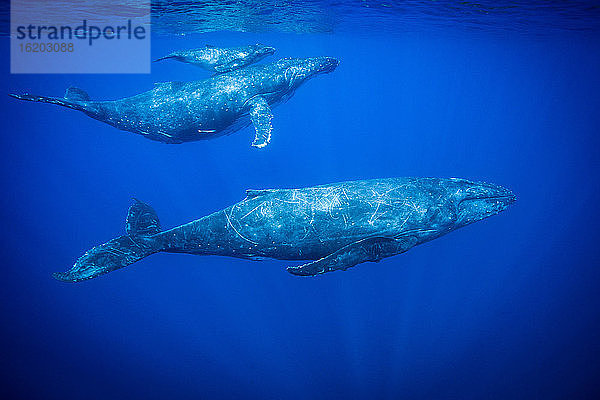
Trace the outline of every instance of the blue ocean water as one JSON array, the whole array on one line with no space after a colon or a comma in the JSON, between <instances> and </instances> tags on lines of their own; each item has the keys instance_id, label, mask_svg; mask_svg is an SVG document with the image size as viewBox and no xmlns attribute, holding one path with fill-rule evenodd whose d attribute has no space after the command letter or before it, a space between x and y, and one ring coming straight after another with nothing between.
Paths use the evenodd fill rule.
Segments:
<instances>
[{"instance_id":1,"label":"blue ocean water","mask_svg":"<svg viewBox=\"0 0 600 400\"><path fill-rule=\"evenodd\" d=\"M0 394L6 399L238 399L363 399L596 398L600 393L600 311L598 232L600 183L600 34L597 2L506 2L497 6L447 2L367 3L355 7L333 2L291 2L266 9L232 3L154 3L152 54L158 57L178 48L266 43L278 49L275 57L328 55L342 60L336 71L305 83L288 102L274 108L272 143L263 150L252 149L253 128L210 141L168 146L116 129L71 110L1 97L2 134L2 266L4 282L0 294L3 354ZM52 280L51 272L67 270L85 250L122 234L132 196L155 207L164 228L180 225L242 200L246 188L302 187L347 180L396 176L460 177L491 182L510 188L519 198L507 211L386 260L312 278L297 278L284 271L289 262L158 254L99 278L73 285ZM86 89L94 99L117 99L150 89L154 82L204 79L208 73L188 65L167 62L153 65L151 75L10 75L7 61L1 65L1 92L26 92L60 96L71 84ZM1 37L2 51L8 57L8 37Z\"/></svg>"}]
</instances>

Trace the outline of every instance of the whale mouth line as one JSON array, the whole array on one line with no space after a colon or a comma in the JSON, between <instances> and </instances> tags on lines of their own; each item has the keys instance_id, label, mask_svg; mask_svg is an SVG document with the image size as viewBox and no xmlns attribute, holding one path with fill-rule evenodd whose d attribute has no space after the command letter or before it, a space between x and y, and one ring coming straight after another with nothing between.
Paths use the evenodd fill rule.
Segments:
<instances>
[{"instance_id":1,"label":"whale mouth line","mask_svg":"<svg viewBox=\"0 0 600 400\"><path fill-rule=\"evenodd\" d=\"M488 196L469 198L465 199L462 201L477 200L485 200L489 199L502 200L502 199L507 200L512 200L512 201L516 200L516 196L512 195L503 195L499 196Z\"/></svg>"},{"instance_id":2,"label":"whale mouth line","mask_svg":"<svg viewBox=\"0 0 600 400\"><path fill-rule=\"evenodd\" d=\"M516 196L513 194L506 194L504 195L500 195L496 196L492 195L488 196L475 197L462 199L459 204L461 204L464 202L468 201L487 200L494 200L505 201L510 204L511 203L515 201L516 201Z\"/></svg>"},{"instance_id":3,"label":"whale mouth line","mask_svg":"<svg viewBox=\"0 0 600 400\"><path fill-rule=\"evenodd\" d=\"M512 194L490 195L478 197L474 197L462 199L457 205L457 210L468 210L474 207L479 209L479 212L483 212L487 209L488 211L487 216L492 215L504 210L516 201L516 195Z\"/></svg>"}]
</instances>

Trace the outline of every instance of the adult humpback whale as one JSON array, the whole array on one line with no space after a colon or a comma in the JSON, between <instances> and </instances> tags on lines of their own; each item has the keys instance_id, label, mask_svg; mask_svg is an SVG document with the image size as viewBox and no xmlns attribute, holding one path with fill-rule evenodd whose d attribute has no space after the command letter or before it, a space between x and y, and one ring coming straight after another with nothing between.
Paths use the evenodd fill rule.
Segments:
<instances>
[{"instance_id":1,"label":"adult humpback whale","mask_svg":"<svg viewBox=\"0 0 600 400\"><path fill-rule=\"evenodd\" d=\"M257 44L248 46L225 48L218 48L207 44L204 48L174 51L166 56L154 60L154 62L170 59L198 66L206 70L217 73L223 73L242 68L251 64L255 63L268 56L274 54L275 50L273 47Z\"/></svg>"},{"instance_id":2,"label":"adult humpback whale","mask_svg":"<svg viewBox=\"0 0 600 400\"><path fill-rule=\"evenodd\" d=\"M113 101L91 101L86 92L76 88L69 88L64 98L54 98L27 94L10 96L23 100L56 104L81 111L93 118L104 122L123 130L140 134L152 140L168 143L180 143L214 138L232 133L253 122L256 133L252 146L261 148L269 143L271 135L271 107L290 98L301 84L318 74L332 72L340 62L334 58L324 57L302 59L286 58L270 64L256 65L215 76L202 81L157 83L152 90L130 97Z\"/></svg>"},{"instance_id":3,"label":"adult humpback whale","mask_svg":"<svg viewBox=\"0 0 600 400\"><path fill-rule=\"evenodd\" d=\"M53 274L60 281L78 282L124 267L156 252L185 253L204 255L218 255L254 259L267 257L284 260L313 260L303 265L288 267L289 272L296 275L314 275L336 270L343 270L364 262L373 261L405 252L414 246L436 238L456 229L503 211L516 198L510 190L492 184L472 182L464 179L412 178L392 178L345 182L299 189L248 190L244 200L225 209L173 229L162 232L157 215L151 207L136 200L129 210L126 225L126 234L94 248L84 254L68 272Z\"/></svg>"}]
</instances>

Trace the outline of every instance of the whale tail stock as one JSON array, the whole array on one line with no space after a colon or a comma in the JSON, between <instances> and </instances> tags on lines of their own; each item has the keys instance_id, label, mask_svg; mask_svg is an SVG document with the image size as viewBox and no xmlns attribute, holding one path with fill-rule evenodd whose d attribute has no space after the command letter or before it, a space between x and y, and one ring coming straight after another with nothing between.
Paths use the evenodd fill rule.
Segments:
<instances>
[{"instance_id":1,"label":"whale tail stock","mask_svg":"<svg viewBox=\"0 0 600 400\"><path fill-rule=\"evenodd\" d=\"M93 105L88 94L84 90L74 87L69 87L66 91L64 98L60 98L25 94L20 95L16 94L10 94L8 96L21 100L54 104L80 111L81 111L93 114L97 111Z\"/></svg>"},{"instance_id":2,"label":"whale tail stock","mask_svg":"<svg viewBox=\"0 0 600 400\"><path fill-rule=\"evenodd\" d=\"M175 54L171 53L171 54L158 58L154 60L153 61L153 62L157 62L170 59L178 59L179 56Z\"/></svg>"},{"instance_id":3,"label":"whale tail stock","mask_svg":"<svg viewBox=\"0 0 600 400\"><path fill-rule=\"evenodd\" d=\"M58 280L66 282L77 282L93 278L129 265L147 256L163 250L162 242L157 237L161 231L159 220L154 210L148 205L134 198L134 203L129 209L126 222L126 235L120 236L105 243L88 250L84 255L80 257L69 271L54 273L53 276Z\"/></svg>"}]
</instances>

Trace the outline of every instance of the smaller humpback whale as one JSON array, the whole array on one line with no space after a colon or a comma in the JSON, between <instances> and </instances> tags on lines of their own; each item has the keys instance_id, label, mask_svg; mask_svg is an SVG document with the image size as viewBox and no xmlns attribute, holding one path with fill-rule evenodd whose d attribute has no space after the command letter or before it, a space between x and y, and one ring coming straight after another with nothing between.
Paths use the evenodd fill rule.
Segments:
<instances>
[{"instance_id":1,"label":"smaller humpback whale","mask_svg":"<svg viewBox=\"0 0 600 400\"><path fill-rule=\"evenodd\" d=\"M255 138L251 146L262 148L270 142L272 127L271 107L289 99L304 82L320 74L332 72L340 64L337 59L329 57L300 58L285 58L270 64L253 65L199 81L157 83L152 90L130 97L113 101L92 101L87 93L81 89L71 87L67 89L64 99L26 94L9 96L22 100L55 104L84 112L86 115L122 130L137 133L149 139L166 143L179 143L209 139L230 134L252 123L255 128Z\"/></svg>"},{"instance_id":2,"label":"smaller humpback whale","mask_svg":"<svg viewBox=\"0 0 600 400\"><path fill-rule=\"evenodd\" d=\"M223 48L207 45L203 48L176 51L153 61L155 62L170 59L198 66L206 70L220 74L244 67L253 64L270 55L274 54L275 48L256 44L242 47Z\"/></svg>"},{"instance_id":3,"label":"smaller humpback whale","mask_svg":"<svg viewBox=\"0 0 600 400\"><path fill-rule=\"evenodd\" d=\"M309 260L305 264L286 268L293 275L310 276L337 270L345 270L363 262L377 262L384 258L402 253L417 245L437 238L456 229L496 214L507 208L516 199L511 191L496 185L453 178L392 178L345 182L298 189L248 190L244 200L225 209L186 224L162 232L156 212L149 206L136 200L129 210L126 223L126 234L93 248L80 257L68 272L53 274L56 279L68 282L76 282L96 277L126 266L156 252L180 253L227 256L250 259L272 258L282 260Z\"/></svg>"}]
</instances>

